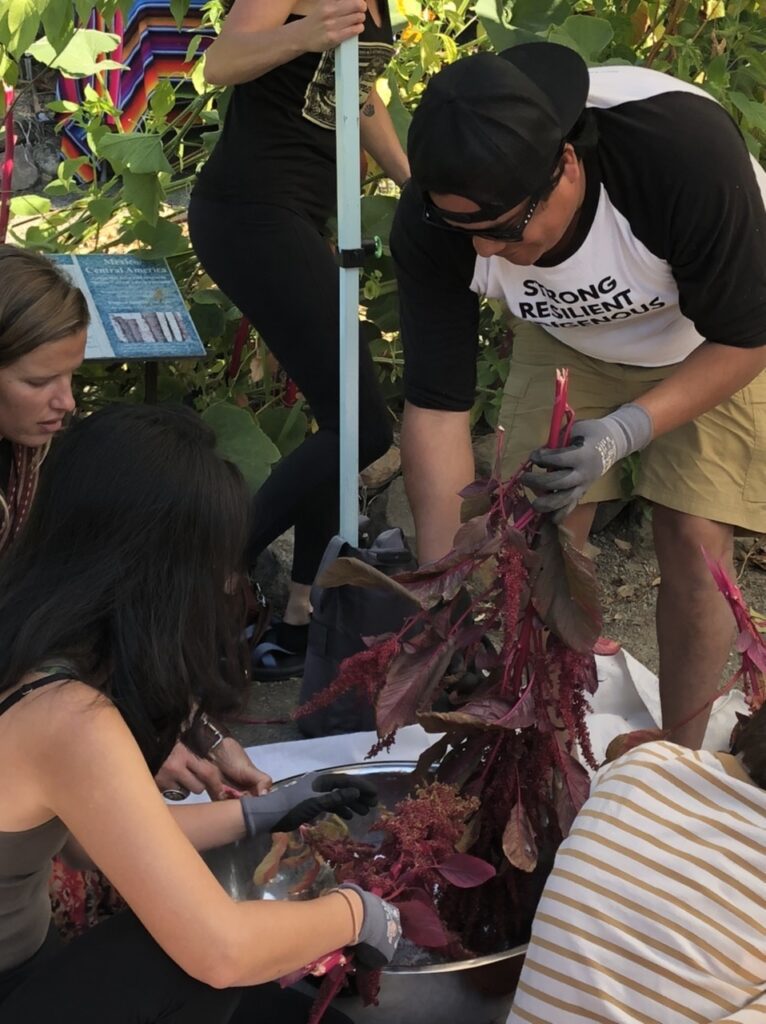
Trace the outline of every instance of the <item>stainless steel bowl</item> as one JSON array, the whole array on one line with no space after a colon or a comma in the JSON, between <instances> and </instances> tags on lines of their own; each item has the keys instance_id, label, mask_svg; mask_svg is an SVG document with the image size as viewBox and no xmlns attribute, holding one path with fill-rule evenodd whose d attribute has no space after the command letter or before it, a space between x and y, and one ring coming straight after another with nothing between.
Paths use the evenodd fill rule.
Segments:
<instances>
[{"instance_id":1,"label":"stainless steel bowl","mask_svg":"<svg viewBox=\"0 0 766 1024\"><path fill-rule=\"evenodd\" d=\"M358 1024L505 1024L526 949L520 946L510 950L469 960L415 967L392 965L386 969L381 989L379 1006L364 1008L356 995L339 997L338 1007ZM266 837L233 844L207 853L205 858L219 882L234 899L285 899L296 878L283 869L266 887L256 887L252 880L253 870L270 848L270 840ZM330 772L363 775L372 778L378 790L381 806L390 807L407 795L414 762L388 762L345 765L326 769ZM352 835L358 838L374 838L369 829L378 814L377 810L349 824ZM314 888L300 898L309 898L333 883L331 879L319 878ZM277 784L284 785L293 780L287 779Z\"/></svg>"}]
</instances>

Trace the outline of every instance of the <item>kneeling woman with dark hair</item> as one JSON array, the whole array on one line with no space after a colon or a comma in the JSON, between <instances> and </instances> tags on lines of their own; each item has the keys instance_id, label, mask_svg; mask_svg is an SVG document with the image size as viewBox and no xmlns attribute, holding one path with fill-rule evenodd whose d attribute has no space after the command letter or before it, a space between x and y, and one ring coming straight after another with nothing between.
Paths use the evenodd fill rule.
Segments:
<instances>
[{"instance_id":1,"label":"kneeling woman with dark hair","mask_svg":"<svg viewBox=\"0 0 766 1024\"><path fill-rule=\"evenodd\" d=\"M151 779L194 711L218 711L237 702L245 676L238 658L237 587L246 530L247 497L239 472L216 454L210 432L190 410L114 406L74 425L53 452L25 531L0 568L0 777L7 781L0 789L0 1019L6 1024L51 1021L75 1024L222 1024L229 1021L305 1021L306 1011L297 995L265 984L339 947L357 943L359 955L378 965L391 959L399 935L395 911L376 897L352 887L304 902L234 902L225 894L196 851L262 831L288 831L323 810L364 811L375 801L362 780L337 779L327 791L320 776L260 797L169 809ZM94 863L106 873L131 908L59 950L50 927L47 882L51 857L60 850Z\"/></svg>"}]
</instances>

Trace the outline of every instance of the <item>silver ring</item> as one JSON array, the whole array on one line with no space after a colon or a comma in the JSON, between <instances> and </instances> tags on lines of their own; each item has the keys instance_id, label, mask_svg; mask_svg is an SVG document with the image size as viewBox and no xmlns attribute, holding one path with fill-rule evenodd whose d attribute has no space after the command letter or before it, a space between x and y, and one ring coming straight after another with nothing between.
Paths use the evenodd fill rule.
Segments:
<instances>
[{"instance_id":1,"label":"silver ring","mask_svg":"<svg viewBox=\"0 0 766 1024\"><path fill-rule=\"evenodd\" d=\"M182 787L170 788L163 790L162 795L167 800L176 802L185 800L189 795L189 790Z\"/></svg>"}]
</instances>

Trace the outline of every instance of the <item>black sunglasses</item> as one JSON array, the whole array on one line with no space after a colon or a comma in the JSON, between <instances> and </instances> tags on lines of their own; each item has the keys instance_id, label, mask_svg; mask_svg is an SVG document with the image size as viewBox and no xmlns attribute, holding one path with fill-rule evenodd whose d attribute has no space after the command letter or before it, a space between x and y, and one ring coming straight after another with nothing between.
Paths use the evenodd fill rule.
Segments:
<instances>
[{"instance_id":1,"label":"black sunglasses","mask_svg":"<svg viewBox=\"0 0 766 1024\"><path fill-rule=\"evenodd\" d=\"M518 219L494 228L472 229L469 222L478 220L477 214L453 214L438 207L427 193L423 193L423 220L433 227L483 239L516 242L522 242L524 232L531 220L540 202L549 196L558 185L563 175L564 170L563 163L560 162L552 179L544 188L531 196L524 212Z\"/></svg>"}]
</instances>

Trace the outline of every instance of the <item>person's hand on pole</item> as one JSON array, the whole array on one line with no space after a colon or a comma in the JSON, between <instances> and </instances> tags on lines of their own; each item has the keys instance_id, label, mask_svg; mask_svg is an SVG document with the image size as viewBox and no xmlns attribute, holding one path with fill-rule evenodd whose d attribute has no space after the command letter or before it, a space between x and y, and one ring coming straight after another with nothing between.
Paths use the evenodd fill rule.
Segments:
<instances>
[{"instance_id":1,"label":"person's hand on pole","mask_svg":"<svg viewBox=\"0 0 766 1024\"><path fill-rule=\"evenodd\" d=\"M607 416L598 419L578 421L573 424L571 444L563 449L540 448L531 453L530 460L547 473L528 472L522 476L522 483L538 496L532 505L539 512L553 513L553 522L561 522L576 506L592 485L619 460L646 447L653 438L653 424L650 415L643 407L635 403L628 403Z\"/></svg>"},{"instance_id":2,"label":"person's hand on pole","mask_svg":"<svg viewBox=\"0 0 766 1024\"><path fill-rule=\"evenodd\" d=\"M248 836L270 832L289 832L325 813L333 813L349 821L355 814L364 815L377 804L377 792L374 786L364 778L340 774L314 772L303 776L295 782L278 788L262 796L244 796L241 801Z\"/></svg>"},{"instance_id":3,"label":"person's hand on pole","mask_svg":"<svg viewBox=\"0 0 766 1024\"><path fill-rule=\"evenodd\" d=\"M347 39L360 35L363 31L367 8L365 0L317 0L313 11L304 17L300 23L303 34L303 44L305 51L318 52L334 49Z\"/></svg>"}]
</instances>

